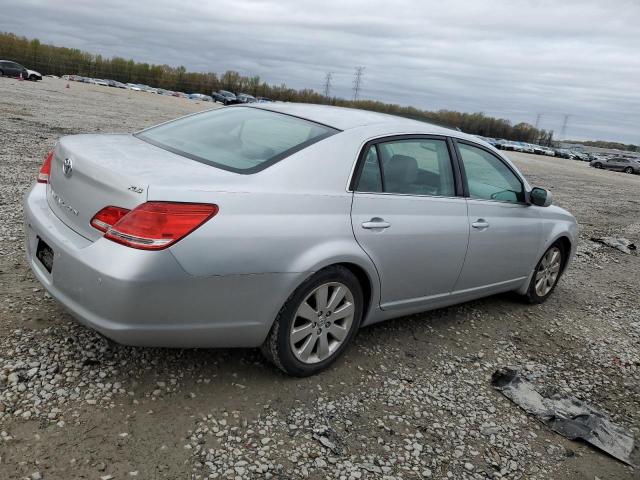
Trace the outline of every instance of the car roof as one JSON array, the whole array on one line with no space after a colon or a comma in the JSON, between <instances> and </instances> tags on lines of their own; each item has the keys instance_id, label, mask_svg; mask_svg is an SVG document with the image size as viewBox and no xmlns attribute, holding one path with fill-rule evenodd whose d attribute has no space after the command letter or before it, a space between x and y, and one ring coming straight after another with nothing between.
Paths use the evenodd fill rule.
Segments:
<instances>
[{"instance_id":1,"label":"car roof","mask_svg":"<svg viewBox=\"0 0 640 480\"><path fill-rule=\"evenodd\" d=\"M293 103L278 103L247 105L243 108L257 108L296 116L341 130L345 130L370 125L387 125L393 129L405 129L409 131L430 134L435 134L461 136L460 132L424 122L387 114L357 109L324 105Z\"/></svg>"}]
</instances>

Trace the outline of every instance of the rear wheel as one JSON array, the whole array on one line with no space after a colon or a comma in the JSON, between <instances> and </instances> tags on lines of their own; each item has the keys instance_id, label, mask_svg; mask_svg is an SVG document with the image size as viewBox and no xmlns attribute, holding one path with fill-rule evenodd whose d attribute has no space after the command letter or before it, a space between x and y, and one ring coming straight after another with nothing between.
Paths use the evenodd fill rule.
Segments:
<instances>
[{"instance_id":1,"label":"rear wheel","mask_svg":"<svg viewBox=\"0 0 640 480\"><path fill-rule=\"evenodd\" d=\"M262 348L263 354L280 369L290 375L301 377L312 375L328 367L344 352L359 327L363 309L363 296L361 287L356 277L346 268L339 266L332 266L318 272L305 281L289 298L279 313Z\"/></svg>"},{"instance_id":2,"label":"rear wheel","mask_svg":"<svg viewBox=\"0 0 640 480\"><path fill-rule=\"evenodd\" d=\"M624 170L625 173L629 174L633 174L634 172L633 168L631 167L626 167Z\"/></svg>"},{"instance_id":3,"label":"rear wheel","mask_svg":"<svg viewBox=\"0 0 640 480\"><path fill-rule=\"evenodd\" d=\"M530 282L526 297L530 303L542 303L549 297L554 290L560 277L561 272L564 260L565 253L561 244L555 243L547 250L538 263Z\"/></svg>"},{"instance_id":4,"label":"rear wheel","mask_svg":"<svg viewBox=\"0 0 640 480\"><path fill-rule=\"evenodd\" d=\"M602 164L600 163L596 163L595 162L594 167L600 169L602 168Z\"/></svg>"}]
</instances>

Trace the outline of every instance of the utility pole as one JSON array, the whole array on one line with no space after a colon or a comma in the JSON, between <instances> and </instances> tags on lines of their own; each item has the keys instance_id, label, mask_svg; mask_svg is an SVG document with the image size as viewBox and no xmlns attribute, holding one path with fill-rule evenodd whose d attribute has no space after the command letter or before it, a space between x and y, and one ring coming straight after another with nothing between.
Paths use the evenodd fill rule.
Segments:
<instances>
[{"instance_id":1,"label":"utility pole","mask_svg":"<svg viewBox=\"0 0 640 480\"><path fill-rule=\"evenodd\" d=\"M563 123L561 130L561 135L560 135L562 139L565 139L566 130L569 117L571 116L565 113Z\"/></svg>"},{"instance_id":2,"label":"utility pole","mask_svg":"<svg viewBox=\"0 0 640 480\"><path fill-rule=\"evenodd\" d=\"M324 96L329 99L330 93L332 76L332 72L327 72L325 77L324 90Z\"/></svg>"},{"instance_id":3,"label":"utility pole","mask_svg":"<svg viewBox=\"0 0 640 480\"><path fill-rule=\"evenodd\" d=\"M362 78L365 67L361 66L357 66L355 70L353 85L353 93L354 93L353 97L354 101L358 100L359 93L362 87Z\"/></svg>"}]
</instances>

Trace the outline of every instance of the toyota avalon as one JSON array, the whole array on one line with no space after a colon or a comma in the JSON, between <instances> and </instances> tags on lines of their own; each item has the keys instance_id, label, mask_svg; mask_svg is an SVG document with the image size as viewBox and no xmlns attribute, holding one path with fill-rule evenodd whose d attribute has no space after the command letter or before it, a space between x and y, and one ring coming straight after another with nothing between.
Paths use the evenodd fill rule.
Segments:
<instances>
[{"instance_id":1,"label":"toyota avalon","mask_svg":"<svg viewBox=\"0 0 640 480\"><path fill-rule=\"evenodd\" d=\"M551 295L576 248L577 228L574 216L553 204L550 191L531 187L512 162L493 147L473 136L413 120L358 110L302 104L258 103L232 106L195 114L132 134L63 136L46 158L33 187L24 198L27 260L40 283L81 322L116 341L127 345L178 347L259 347L278 368L300 377L320 371L340 357L360 327L403 315L439 308L502 292L516 291L530 302L541 303Z\"/></svg>"}]
</instances>

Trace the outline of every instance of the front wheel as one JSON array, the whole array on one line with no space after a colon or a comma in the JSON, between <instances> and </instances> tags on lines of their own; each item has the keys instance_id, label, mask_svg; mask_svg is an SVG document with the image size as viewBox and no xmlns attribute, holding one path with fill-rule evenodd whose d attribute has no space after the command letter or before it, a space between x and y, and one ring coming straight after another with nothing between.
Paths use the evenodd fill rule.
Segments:
<instances>
[{"instance_id":1,"label":"front wheel","mask_svg":"<svg viewBox=\"0 0 640 480\"><path fill-rule=\"evenodd\" d=\"M595 168L600 169L602 168L602 164L600 163L595 163L594 166Z\"/></svg>"},{"instance_id":2,"label":"front wheel","mask_svg":"<svg viewBox=\"0 0 640 480\"><path fill-rule=\"evenodd\" d=\"M559 243L556 243L547 250L538 263L530 282L526 297L530 303L542 303L549 297L554 290L560 277L563 265L565 252Z\"/></svg>"},{"instance_id":3,"label":"front wheel","mask_svg":"<svg viewBox=\"0 0 640 480\"><path fill-rule=\"evenodd\" d=\"M624 170L625 173L629 174L633 174L634 172L633 168L631 167L626 167Z\"/></svg>"},{"instance_id":4,"label":"front wheel","mask_svg":"<svg viewBox=\"0 0 640 480\"><path fill-rule=\"evenodd\" d=\"M332 266L318 272L306 280L287 300L278 315L262 347L262 351L266 358L287 374L300 377L312 375L328 367L343 353L359 328L363 310L363 296L362 289L356 277L346 268L339 266Z\"/></svg>"}]
</instances>

